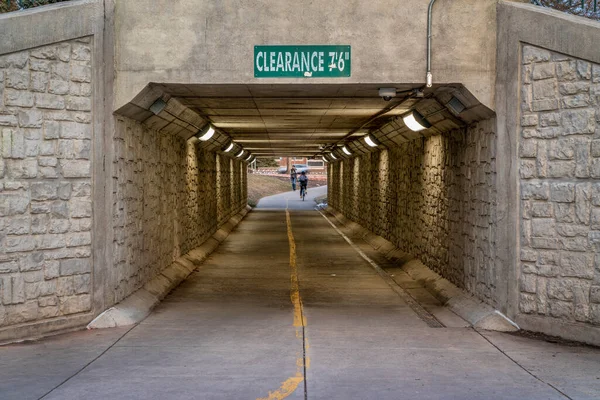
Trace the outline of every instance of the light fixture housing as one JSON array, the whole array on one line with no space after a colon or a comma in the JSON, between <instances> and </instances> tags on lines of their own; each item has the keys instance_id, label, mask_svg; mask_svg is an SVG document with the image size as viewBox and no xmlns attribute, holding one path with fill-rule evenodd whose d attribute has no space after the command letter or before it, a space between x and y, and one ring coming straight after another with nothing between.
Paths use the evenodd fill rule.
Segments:
<instances>
[{"instance_id":1,"label":"light fixture housing","mask_svg":"<svg viewBox=\"0 0 600 400\"><path fill-rule=\"evenodd\" d=\"M324 156L322 156L322 160L325 162L329 162L329 160L326 160L328 159Z\"/></svg>"},{"instance_id":2,"label":"light fixture housing","mask_svg":"<svg viewBox=\"0 0 600 400\"><path fill-rule=\"evenodd\" d=\"M161 112L166 108L167 104L165 101L160 98L159 98L151 105L149 110L154 114L157 115Z\"/></svg>"},{"instance_id":3,"label":"light fixture housing","mask_svg":"<svg viewBox=\"0 0 600 400\"><path fill-rule=\"evenodd\" d=\"M252 154L249 154L247 158L246 157L245 161L248 161L248 163L253 156Z\"/></svg>"},{"instance_id":4,"label":"light fixture housing","mask_svg":"<svg viewBox=\"0 0 600 400\"><path fill-rule=\"evenodd\" d=\"M348 148L346 147L348 146L343 146L342 149L345 154L350 155L352 154Z\"/></svg>"},{"instance_id":5,"label":"light fixture housing","mask_svg":"<svg viewBox=\"0 0 600 400\"><path fill-rule=\"evenodd\" d=\"M419 131L430 128L432 126L417 110L413 110L402 117L404 123L407 127L413 131Z\"/></svg>"},{"instance_id":6,"label":"light fixture housing","mask_svg":"<svg viewBox=\"0 0 600 400\"><path fill-rule=\"evenodd\" d=\"M200 141L207 141L213 137L215 132L214 127L213 129L212 125L208 124L208 125L198 132L198 136L197 136Z\"/></svg>"},{"instance_id":7,"label":"light fixture housing","mask_svg":"<svg viewBox=\"0 0 600 400\"><path fill-rule=\"evenodd\" d=\"M329 156L333 157L332 158L332 159L337 160L337 158L332 152L328 154L330 155Z\"/></svg>"},{"instance_id":8,"label":"light fixture housing","mask_svg":"<svg viewBox=\"0 0 600 400\"><path fill-rule=\"evenodd\" d=\"M369 134L364 137L364 140L368 146L372 147L376 147L379 145L378 141L371 135Z\"/></svg>"},{"instance_id":9,"label":"light fixture housing","mask_svg":"<svg viewBox=\"0 0 600 400\"><path fill-rule=\"evenodd\" d=\"M232 150L234 146L234 142L232 140L227 147L223 150L226 154L227 153Z\"/></svg>"},{"instance_id":10,"label":"light fixture housing","mask_svg":"<svg viewBox=\"0 0 600 400\"><path fill-rule=\"evenodd\" d=\"M238 158L242 157L245 151L243 148L242 148L238 154L235 156Z\"/></svg>"}]
</instances>

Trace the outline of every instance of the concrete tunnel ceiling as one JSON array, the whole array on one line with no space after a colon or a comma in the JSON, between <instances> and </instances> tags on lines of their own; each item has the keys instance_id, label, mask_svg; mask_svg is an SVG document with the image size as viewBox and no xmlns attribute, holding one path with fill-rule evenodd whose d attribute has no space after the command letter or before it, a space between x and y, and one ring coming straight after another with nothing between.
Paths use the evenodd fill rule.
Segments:
<instances>
[{"instance_id":1,"label":"concrete tunnel ceiling","mask_svg":"<svg viewBox=\"0 0 600 400\"><path fill-rule=\"evenodd\" d=\"M186 139L193 137L208 123L214 126L219 134L214 142L200 143L211 150L221 151L232 140L257 157L298 156L316 156L372 133L384 144L388 142L402 142L449 131L492 116L493 112L483 105L461 84L436 85L424 91L424 97L410 97L411 90L420 88L420 85L399 84L162 84L151 83L129 103L115 113L144 123L150 127L179 135ZM412 132L401 122L401 116L412 110L418 110L433 126L425 131ZM390 101L383 101L378 92L380 87L395 87L400 93ZM157 99L162 99L168 106L156 114L150 110ZM460 113L447 105L453 98L457 99L466 107ZM386 125L394 122L402 127L387 135Z\"/></svg>"}]
</instances>

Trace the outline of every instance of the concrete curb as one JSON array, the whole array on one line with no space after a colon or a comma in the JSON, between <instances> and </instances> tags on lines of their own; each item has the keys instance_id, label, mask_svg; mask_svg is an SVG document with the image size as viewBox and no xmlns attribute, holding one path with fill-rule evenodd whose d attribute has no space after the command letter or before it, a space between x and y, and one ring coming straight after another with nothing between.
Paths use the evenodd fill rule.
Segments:
<instances>
[{"instance_id":1,"label":"concrete curb","mask_svg":"<svg viewBox=\"0 0 600 400\"><path fill-rule=\"evenodd\" d=\"M323 209L332 216L341 224L340 228L348 237L361 239L365 241L391 261L401 267L409 276L422 285L434 296L447 307L477 329L481 329L505 332L514 332L520 329L517 324L510 320L505 315L467 293L427 267L419 260L400 250L392 243L380 236L376 235L360 225L348 219L338 211L329 206Z\"/></svg>"},{"instance_id":2,"label":"concrete curb","mask_svg":"<svg viewBox=\"0 0 600 400\"><path fill-rule=\"evenodd\" d=\"M98 329L132 325L140 322L147 317L155 306L172 290L187 278L197 267L203 263L206 259L233 230L252 208L247 206L242 211L235 215L222 226L207 240L203 244L177 259L139 289L117 304L104 311L87 325L87 329Z\"/></svg>"}]
</instances>

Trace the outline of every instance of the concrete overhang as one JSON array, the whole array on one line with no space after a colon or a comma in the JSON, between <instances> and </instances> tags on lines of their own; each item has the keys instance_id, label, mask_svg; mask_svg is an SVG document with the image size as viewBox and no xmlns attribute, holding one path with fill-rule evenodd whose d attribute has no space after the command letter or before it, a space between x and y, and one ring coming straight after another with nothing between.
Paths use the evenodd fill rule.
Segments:
<instances>
[{"instance_id":1,"label":"concrete overhang","mask_svg":"<svg viewBox=\"0 0 600 400\"><path fill-rule=\"evenodd\" d=\"M421 137L450 131L493 116L493 111L483 105L461 84L436 85L424 91L422 97L415 94L414 90L422 88L408 84L228 84L180 84L152 83L116 113L141 122L152 128L178 135L187 140L193 137L210 122L218 133L210 140L199 144L211 150L222 151L233 140L236 144L235 152L241 147L255 155L270 157L291 155L300 156L316 156L350 143L370 133L375 134L382 143L397 143ZM402 122L401 116L412 110L418 110L433 126L419 133L412 132ZM390 101L384 101L378 93L380 87L396 87L399 93ZM151 111L151 107L159 99L165 102L165 107L157 113ZM452 104L457 101L465 109L457 110ZM388 129L391 124L397 128Z\"/></svg>"}]
</instances>

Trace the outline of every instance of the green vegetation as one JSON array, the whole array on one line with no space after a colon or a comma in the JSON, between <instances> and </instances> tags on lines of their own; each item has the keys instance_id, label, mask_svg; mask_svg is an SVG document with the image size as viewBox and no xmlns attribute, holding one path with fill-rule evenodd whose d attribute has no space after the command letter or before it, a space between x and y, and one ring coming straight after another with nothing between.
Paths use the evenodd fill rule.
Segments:
<instances>
[{"instance_id":1,"label":"green vegetation","mask_svg":"<svg viewBox=\"0 0 600 400\"><path fill-rule=\"evenodd\" d=\"M256 174L248 174L248 204L253 207L255 207L259 199L268 196L289 191L291 191L291 184L287 175L284 177L265 176Z\"/></svg>"},{"instance_id":2,"label":"green vegetation","mask_svg":"<svg viewBox=\"0 0 600 400\"><path fill-rule=\"evenodd\" d=\"M257 167L278 167L279 165L277 161L273 158L258 158L257 156L256 163Z\"/></svg>"}]
</instances>

